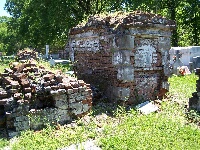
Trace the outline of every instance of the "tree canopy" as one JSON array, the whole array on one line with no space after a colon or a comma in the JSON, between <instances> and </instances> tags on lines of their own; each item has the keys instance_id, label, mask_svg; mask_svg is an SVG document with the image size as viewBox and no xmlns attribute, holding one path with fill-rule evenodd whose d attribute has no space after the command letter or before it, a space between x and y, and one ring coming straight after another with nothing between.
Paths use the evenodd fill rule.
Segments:
<instances>
[{"instance_id":1,"label":"tree canopy","mask_svg":"<svg viewBox=\"0 0 200 150\"><path fill-rule=\"evenodd\" d=\"M0 48L5 50L7 52L11 53L11 49L15 50L17 48L31 46L39 49L43 47L48 44L57 49L63 49L67 41L67 37L69 29L86 19L88 16L93 15L98 13L118 11L129 11L140 10L160 14L168 18L176 21L177 25L177 29L173 31L172 42L172 46L182 46L197 45L200 43L199 39L200 19L199 11L200 13L200 1L198 0L126 0L78 0L74 1L70 0L7 0L5 6L6 10L9 12L12 17L8 18L1 18L0 23L0 30L1 38L2 44L1 42Z\"/></svg>"}]
</instances>

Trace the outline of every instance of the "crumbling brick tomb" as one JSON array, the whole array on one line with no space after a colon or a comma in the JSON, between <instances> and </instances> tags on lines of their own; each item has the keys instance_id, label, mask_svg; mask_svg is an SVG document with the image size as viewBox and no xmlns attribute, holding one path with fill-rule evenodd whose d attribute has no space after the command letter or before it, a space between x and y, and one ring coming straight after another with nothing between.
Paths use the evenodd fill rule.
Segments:
<instances>
[{"instance_id":1,"label":"crumbling brick tomb","mask_svg":"<svg viewBox=\"0 0 200 150\"><path fill-rule=\"evenodd\" d=\"M170 74L169 63L169 56L170 44L171 30L175 28L175 22L167 19L159 15L137 11L128 13L120 12L107 15L97 15L89 17L87 23L78 25L70 30L69 35L69 40L66 47L66 51L68 52L70 59L74 62L76 74L78 78L97 87L111 100L116 101L120 100L121 101L128 100L128 102L135 103L141 102L149 99L154 100L157 96L162 97L168 90L168 78Z\"/></svg>"},{"instance_id":2,"label":"crumbling brick tomb","mask_svg":"<svg viewBox=\"0 0 200 150\"><path fill-rule=\"evenodd\" d=\"M63 124L71 120L75 117L79 117L86 114L92 106L92 91L89 84L87 84L82 80L77 80L76 78L64 75L61 71L53 71L44 67L40 65L33 59L29 59L32 55L37 56L29 50L25 50L18 53L18 58L19 60L28 58L28 60L22 60L23 63L15 62L9 66L11 68L6 68L4 72L0 76L0 129L6 131L8 137L12 137L19 134L21 131L30 129L34 130L39 129L43 127L48 124L57 123Z\"/></svg>"}]
</instances>

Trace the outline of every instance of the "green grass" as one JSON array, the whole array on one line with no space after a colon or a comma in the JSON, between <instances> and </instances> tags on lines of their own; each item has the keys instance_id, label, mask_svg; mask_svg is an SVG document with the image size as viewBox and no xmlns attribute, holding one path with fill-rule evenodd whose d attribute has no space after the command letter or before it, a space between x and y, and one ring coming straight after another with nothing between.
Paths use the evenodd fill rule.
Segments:
<instances>
[{"instance_id":1,"label":"green grass","mask_svg":"<svg viewBox=\"0 0 200 150\"><path fill-rule=\"evenodd\" d=\"M180 101L184 101L189 99L192 95L192 93L196 91L196 83L197 77L193 72L193 74L185 76L178 76L174 75L168 79L168 80L170 84L170 92L168 93L172 98L173 99L178 99Z\"/></svg>"},{"instance_id":2,"label":"green grass","mask_svg":"<svg viewBox=\"0 0 200 150\"><path fill-rule=\"evenodd\" d=\"M120 124L114 127L108 126L104 131L104 136L100 140L100 144L102 147L102 149L114 150L135 149L200 149L200 130L195 127L191 125L186 125L185 123L184 114L180 112L175 112L182 108L178 105L173 104L175 103L164 102L162 105L162 111L159 113L154 113L147 115L141 115L133 110L126 114L124 121Z\"/></svg>"},{"instance_id":3,"label":"green grass","mask_svg":"<svg viewBox=\"0 0 200 150\"><path fill-rule=\"evenodd\" d=\"M168 98L164 99L161 105L159 113L154 113L147 115L142 115L133 108L127 110L127 109L121 106L113 106L109 104L98 105L94 107L88 116L89 120L87 123L83 118L76 121L75 126L70 127L64 126L57 126L53 127L49 126L43 130L35 132L29 131L24 132L12 142L6 140L0 139L0 149L8 144L13 150L24 149L40 149L44 150L49 149L56 149L68 146L74 143L79 143L89 139L95 139L98 143L98 144L102 149L109 150L150 149L200 149L200 130L193 122L189 122L188 117L186 114L187 110L184 108L188 101L188 99L196 89L196 83L197 77L193 74L186 76L173 76L169 78L170 86L170 90L168 94ZM102 113L106 113L108 117L98 120L96 116ZM190 117L196 116L200 121L198 114L194 113L191 113Z\"/></svg>"},{"instance_id":4,"label":"green grass","mask_svg":"<svg viewBox=\"0 0 200 150\"><path fill-rule=\"evenodd\" d=\"M29 131L25 132L23 132L21 136L18 139L16 143L12 145L12 149L14 150L23 149L29 149L34 150L32 149L39 150L37 149L48 150L48 149L51 150L57 149L66 145L70 145L70 144L83 142L89 136L83 135L84 129L84 128L77 127L74 129L69 128L67 129L63 127L58 130L50 126L38 132Z\"/></svg>"},{"instance_id":5,"label":"green grass","mask_svg":"<svg viewBox=\"0 0 200 150\"><path fill-rule=\"evenodd\" d=\"M9 143L6 139L2 138L0 138L0 149L8 145Z\"/></svg>"}]
</instances>

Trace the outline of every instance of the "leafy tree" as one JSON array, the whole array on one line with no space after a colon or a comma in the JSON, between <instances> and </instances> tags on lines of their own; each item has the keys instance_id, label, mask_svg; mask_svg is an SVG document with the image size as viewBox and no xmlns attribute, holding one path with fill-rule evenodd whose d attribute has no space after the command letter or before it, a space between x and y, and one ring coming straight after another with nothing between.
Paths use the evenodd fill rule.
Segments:
<instances>
[{"instance_id":1,"label":"leafy tree","mask_svg":"<svg viewBox=\"0 0 200 150\"><path fill-rule=\"evenodd\" d=\"M16 34L13 32L9 30L8 26L10 19L9 17L3 16L1 17L0 18L0 42L1 40L0 47L0 51L4 53L9 55L10 54L16 53L15 52L18 47L17 44L18 43L17 41Z\"/></svg>"},{"instance_id":2,"label":"leafy tree","mask_svg":"<svg viewBox=\"0 0 200 150\"><path fill-rule=\"evenodd\" d=\"M62 48L65 44L67 40L67 36L69 29L76 25L90 15L102 12L111 9L118 8L122 1L120 0L115 1L113 0L108 1L104 0L79 0L75 1L69 0L14 0L8 0L6 4L6 8L8 12L12 15L12 19L11 24L12 28L17 31L18 35L19 35L23 38L25 42L37 48L42 47L46 44L54 45L58 48Z\"/></svg>"},{"instance_id":3,"label":"leafy tree","mask_svg":"<svg viewBox=\"0 0 200 150\"><path fill-rule=\"evenodd\" d=\"M198 0L186 0L182 8L181 9L179 16L180 16L182 25L181 27L183 31L187 33L188 38L190 46L191 45L196 45L196 46L200 44L199 36L200 32L200 12L200 1Z\"/></svg>"},{"instance_id":4,"label":"leafy tree","mask_svg":"<svg viewBox=\"0 0 200 150\"><path fill-rule=\"evenodd\" d=\"M85 19L89 16L97 13L101 13L105 11L109 12L121 10L126 11L130 11L139 10L151 12L160 14L168 18L176 21L177 25L177 30L173 30L172 42L172 46L177 46L179 45L184 46L188 44L196 45L199 44L199 30L200 26L199 19L200 17L199 12L200 0L139 0L141 1L135 0L78 0L74 1L70 0L7 0L6 7L7 11L11 14L12 18L9 22L9 26L12 31L17 35L18 39L18 46L27 46L32 45L33 47L40 48L47 44L53 45L58 49L63 48L67 40L67 35L69 30L74 26Z\"/></svg>"}]
</instances>

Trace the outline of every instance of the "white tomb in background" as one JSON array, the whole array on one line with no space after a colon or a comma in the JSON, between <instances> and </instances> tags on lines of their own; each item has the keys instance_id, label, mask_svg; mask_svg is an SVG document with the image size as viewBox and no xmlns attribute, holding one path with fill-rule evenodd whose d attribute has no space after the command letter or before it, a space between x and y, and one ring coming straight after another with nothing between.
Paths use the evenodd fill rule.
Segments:
<instances>
[{"instance_id":1,"label":"white tomb in background","mask_svg":"<svg viewBox=\"0 0 200 150\"><path fill-rule=\"evenodd\" d=\"M186 47L171 47L169 54L170 52L170 63L173 64L173 58L177 53L181 54L180 60L183 64L185 66L189 66L189 62L194 62L193 57L195 57L200 56L200 46L190 46Z\"/></svg>"}]
</instances>

